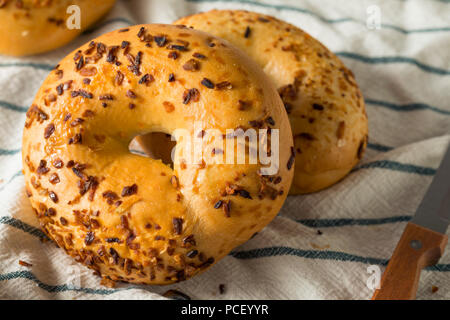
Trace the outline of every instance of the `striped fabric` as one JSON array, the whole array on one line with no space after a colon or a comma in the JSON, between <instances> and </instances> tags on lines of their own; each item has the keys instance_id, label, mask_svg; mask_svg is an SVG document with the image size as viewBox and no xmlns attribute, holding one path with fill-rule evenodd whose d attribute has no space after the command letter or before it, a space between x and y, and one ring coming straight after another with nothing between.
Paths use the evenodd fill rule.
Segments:
<instances>
[{"instance_id":1,"label":"striped fabric","mask_svg":"<svg viewBox=\"0 0 450 320\"><path fill-rule=\"evenodd\" d=\"M115 10L94 28L68 46L48 54L20 59L0 56L0 262L0 298L29 299L159 299L167 289L177 289L197 299L369 299L373 291L367 285L369 266L376 265L383 271L407 222L414 213L434 175L450 139L450 0L444 0L233 0L229 1L209 0L163 1L129 0L119 2ZM116 289L102 287L91 271L75 263L45 237L40 230L25 194L23 176L21 172L21 137L26 111L43 80L58 61L81 44L107 31L133 24L153 22L168 23L184 15L214 8L244 9L266 13L295 24L319 39L342 59L354 72L364 94L370 125L370 135L368 149L362 161L343 181L328 189L311 195L289 197L278 217L258 235L234 251L207 272L186 282L165 287L120 284ZM438 265L428 268L422 273L418 299L450 299L450 250L447 249ZM380 10L381 22L378 29L369 29L366 22L375 5ZM226 284L226 294L219 294L219 284ZM27 268L18 264L19 259L34 265Z\"/></svg>"}]
</instances>

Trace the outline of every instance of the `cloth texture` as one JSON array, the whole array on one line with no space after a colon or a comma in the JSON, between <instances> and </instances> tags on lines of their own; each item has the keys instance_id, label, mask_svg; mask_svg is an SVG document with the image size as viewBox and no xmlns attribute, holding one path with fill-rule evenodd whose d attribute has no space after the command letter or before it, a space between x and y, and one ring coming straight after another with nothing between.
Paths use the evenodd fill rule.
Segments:
<instances>
[{"instance_id":1,"label":"cloth texture","mask_svg":"<svg viewBox=\"0 0 450 320\"><path fill-rule=\"evenodd\" d=\"M67 46L45 54L22 58L0 57L0 299L163 299L162 294L170 289L177 289L195 299L369 299L374 292L367 283L371 274L367 268L373 265L383 271L408 221L415 212L433 178L450 140L450 1L444 0L235 0L231 1L201 0L174 1L119 0L115 8L101 21ZM146 286L121 283L115 288L103 287L92 271L76 263L52 242L46 241L26 196L21 164L21 140L26 112L42 82L59 60L84 43L108 31L139 23L170 23L181 16L214 9L244 9L272 15L304 29L338 55L353 72L365 98L369 122L369 144L362 161L345 179L328 189L309 195L289 196L280 213L266 228L203 274L184 282L167 286ZM450 249L447 249L437 265L422 271L417 299L450 299ZM19 266L19 259L31 263L32 267ZM225 284L225 294L219 292L219 284ZM379 28L372 23L381 17Z\"/></svg>"}]
</instances>

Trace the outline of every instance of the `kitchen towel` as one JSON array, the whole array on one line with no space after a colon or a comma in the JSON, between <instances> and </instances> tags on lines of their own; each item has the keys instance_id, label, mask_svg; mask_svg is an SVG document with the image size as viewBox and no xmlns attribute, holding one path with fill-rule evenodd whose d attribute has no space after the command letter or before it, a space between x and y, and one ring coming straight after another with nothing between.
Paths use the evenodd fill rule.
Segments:
<instances>
[{"instance_id":1,"label":"kitchen towel","mask_svg":"<svg viewBox=\"0 0 450 320\"><path fill-rule=\"evenodd\" d=\"M174 288L196 299L369 299L373 292L373 280L385 267L407 222L414 213L432 180L450 140L450 0L234 0L230 1L204 0L175 1L119 0L114 10L96 25L70 44L53 52L26 58L0 57L0 298L23 299L163 299L162 293ZM26 196L21 165L21 138L26 112L42 82L58 61L82 44L103 33L130 25L144 23L170 23L181 16L214 9L244 9L268 14L287 21L303 29L318 39L339 56L354 73L364 95L369 119L369 144L363 159L345 179L332 187L313 194L289 197L280 213L266 228L203 274L187 281L169 286L148 286L120 284L115 289L103 287L92 271L76 263L43 235ZM423 271L417 298L422 299L450 299L450 249L448 248L438 264ZM19 259L31 263L31 267L20 266ZM221 284L226 285L224 294L218 289Z\"/></svg>"}]
</instances>

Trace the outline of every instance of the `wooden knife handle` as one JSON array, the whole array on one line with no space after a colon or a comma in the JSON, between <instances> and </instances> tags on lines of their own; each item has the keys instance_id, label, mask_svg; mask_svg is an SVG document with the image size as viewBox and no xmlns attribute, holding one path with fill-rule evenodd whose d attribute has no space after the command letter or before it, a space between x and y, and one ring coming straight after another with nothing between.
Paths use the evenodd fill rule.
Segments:
<instances>
[{"instance_id":1,"label":"wooden knife handle","mask_svg":"<svg viewBox=\"0 0 450 320\"><path fill-rule=\"evenodd\" d=\"M409 222L406 227L398 244L381 279L380 288L375 291L372 300L400 300L415 299L418 287L421 269L436 264L443 253L448 240L447 236L422 227L411 222Z\"/></svg>"}]
</instances>

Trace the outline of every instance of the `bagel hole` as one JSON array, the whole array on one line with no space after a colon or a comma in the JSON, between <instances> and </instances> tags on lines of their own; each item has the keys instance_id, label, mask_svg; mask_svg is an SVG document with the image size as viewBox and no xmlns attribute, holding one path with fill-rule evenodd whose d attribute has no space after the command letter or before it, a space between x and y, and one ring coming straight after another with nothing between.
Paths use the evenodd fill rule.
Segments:
<instances>
[{"instance_id":1,"label":"bagel hole","mask_svg":"<svg viewBox=\"0 0 450 320\"><path fill-rule=\"evenodd\" d=\"M163 132L152 132L146 134L135 137L131 142L129 146L129 149L131 153L161 161L165 164L173 168L173 162L171 157L171 153L177 142L171 140L171 135Z\"/></svg>"}]
</instances>

